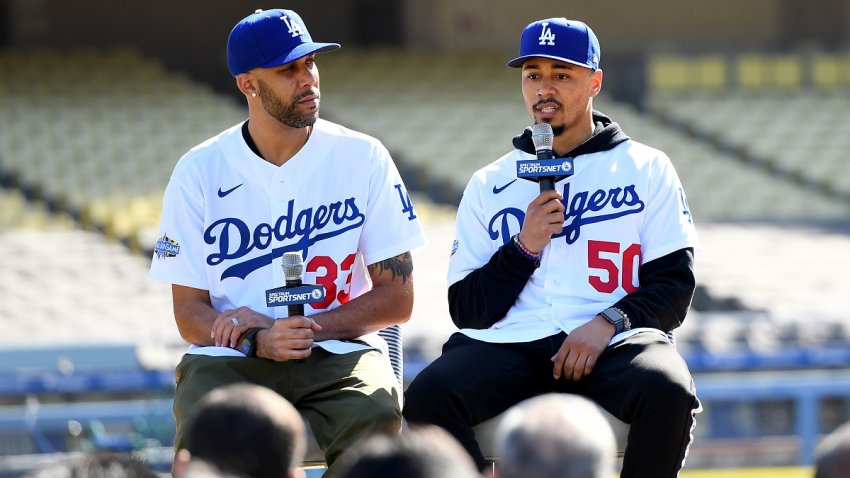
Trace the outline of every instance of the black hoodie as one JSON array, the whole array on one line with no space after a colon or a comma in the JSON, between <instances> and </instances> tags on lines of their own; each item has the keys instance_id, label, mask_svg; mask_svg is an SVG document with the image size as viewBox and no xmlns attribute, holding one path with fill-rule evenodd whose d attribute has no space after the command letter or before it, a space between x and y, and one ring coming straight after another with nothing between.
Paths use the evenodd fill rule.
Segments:
<instances>
[{"instance_id":1,"label":"black hoodie","mask_svg":"<svg viewBox=\"0 0 850 478\"><path fill-rule=\"evenodd\" d=\"M593 134L583 143L565 155L558 157L568 157L573 158L581 155L613 149L616 146L630 139L622 130L617 123L613 121L605 115L597 111L593 111L593 119L595 126ZM522 134L514 137L512 141L514 147L524 152L531 154L535 154L535 150L531 136L531 128L527 127Z\"/></svg>"},{"instance_id":2,"label":"black hoodie","mask_svg":"<svg viewBox=\"0 0 850 478\"><path fill-rule=\"evenodd\" d=\"M448 294L450 314L455 325L461 328L487 329L503 318L517 298L537 266L536 262L525 257L511 241L498 249L487 263L449 287ZM651 327L667 332L679 327L684 319L691 302L695 288L695 278L693 268L693 248L684 248L641 265L639 272L640 288L612 304L626 313L633 327ZM619 126L602 113L593 111L595 127L593 134L588 140L562 157L575 157L580 155L609 150L630 139ZM530 154L536 154L531 138L531 129L527 128L522 134L513 138L513 147Z\"/></svg>"}]
</instances>

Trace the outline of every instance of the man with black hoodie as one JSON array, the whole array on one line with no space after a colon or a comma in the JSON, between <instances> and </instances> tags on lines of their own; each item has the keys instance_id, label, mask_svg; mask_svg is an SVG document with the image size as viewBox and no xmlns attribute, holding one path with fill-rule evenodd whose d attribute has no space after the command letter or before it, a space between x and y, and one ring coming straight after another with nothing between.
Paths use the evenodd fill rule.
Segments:
<instances>
[{"instance_id":1,"label":"man with black hoodie","mask_svg":"<svg viewBox=\"0 0 850 478\"><path fill-rule=\"evenodd\" d=\"M550 392L574 393L588 397L631 426L621 477L675 478L686 457L699 404L689 370L667 335L684 321L694 290L693 253L698 241L681 182L665 153L630 139L615 122L592 108L602 84L599 42L590 28L581 22L557 17L530 23L522 33L520 55L507 64L522 70L522 95L534 123L550 123L555 134L552 149L557 158L572 158L574 174L555 183L555 191L540 191L537 184L517 178L517 161L535 159L530 129L512 141L516 149L475 173L465 191L457 212L456 235L448 272L450 314L460 330L449 338L440 357L419 374L407 390L404 412L406 421L435 423L453 434L483 469L485 462L472 428L526 398Z\"/></svg>"}]
</instances>

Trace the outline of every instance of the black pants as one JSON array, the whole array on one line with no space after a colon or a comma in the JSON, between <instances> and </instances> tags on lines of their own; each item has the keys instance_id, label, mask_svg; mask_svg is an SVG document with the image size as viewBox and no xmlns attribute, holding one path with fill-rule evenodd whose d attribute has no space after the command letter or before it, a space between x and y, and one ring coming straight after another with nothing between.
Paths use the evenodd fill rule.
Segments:
<instances>
[{"instance_id":1,"label":"black pants","mask_svg":"<svg viewBox=\"0 0 850 478\"><path fill-rule=\"evenodd\" d=\"M558 351L566 335L560 334L528 343L494 344L472 339L460 333L454 333L444 345L442 355L422 371L407 388L403 413L408 423L424 422L441 426L456 437L482 469L486 464L471 427L499 414L518 402L544 393L557 392L578 394L592 399L619 419L631 425L621 478L658 478L675 477L682 466L690 443L695 414L700 408L691 376L685 362L667 338L655 333L640 333L604 350L592 373L578 381L553 379L551 358Z\"/></svg>"}]
</instances>

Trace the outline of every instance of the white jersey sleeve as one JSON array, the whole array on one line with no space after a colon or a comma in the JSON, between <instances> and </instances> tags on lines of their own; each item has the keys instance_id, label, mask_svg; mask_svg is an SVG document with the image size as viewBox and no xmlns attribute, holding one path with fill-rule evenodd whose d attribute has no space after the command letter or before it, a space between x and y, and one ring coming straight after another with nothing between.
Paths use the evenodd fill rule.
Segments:
<instances>
[{"instance_id":1,"label":"white jersey sleeve","mask_svg":"<svg viewBox=\"0 0 850 478\"><path fill-rule=\"evenodd\" d=\"M154 250L154 259L151 264L150 277L156 279L199 289L209 290L208 278L205 266L205 247L203 239L205 208L203 194L199 184L193 181L192 165L188 161L180 160L175 168L164 193L160 232Z\"/></svg>"},{"instance_id":2,"label":"white jersey sleeve","mask_svg":"<svg viewBox=\"0 0 850 478\"><path fill-rule=\"evenodd\" d=\"M483 185L481 178L475 174L466 187L458 207L455 226L455 240L452 249L447 278L449 287L489 261L494 251L483 213L484 209L481 203L481 189Z\"/></svg>"},{"instance_id":3,"label":"white jersey sleeve","mask_svg":"<svg viewBox=\"0 0 850 478\"><path fill-rule=\"evenodd\" d=\"M685 247L692 247L697 248L698 244L696 232L684 190L679 178L669 158L664 154L659 152L659 160L651 164L656 169L652 172L648 189L649 197L641 235L641 243L644 247L642 254L644 263L648 262Z\"/></svg>"},{"instance_id":4,"label":"white jersey sleeve","mask_svg":"<svg viewBox=\"0 0 850 478\"><path fill-rule=\"evenodd\" d=\"M388 152L381 144L375 142L367 203L366 217L360 241L360 246L365 264L370 265L412 250L425 244L424 234L408 193L399 173Z\"/></svg>"}]
</instances>

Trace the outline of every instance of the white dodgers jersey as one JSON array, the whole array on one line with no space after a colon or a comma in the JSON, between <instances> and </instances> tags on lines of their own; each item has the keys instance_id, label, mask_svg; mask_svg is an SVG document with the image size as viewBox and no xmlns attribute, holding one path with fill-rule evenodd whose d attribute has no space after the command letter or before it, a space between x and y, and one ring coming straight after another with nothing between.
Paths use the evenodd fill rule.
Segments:
<instances>
[{"instance_id":1,"label":"white dodgers jersey","mask_svg":"<svg viewBox=\"0 0 850 478\"><path fill-rule=\"evenodd\" d=\"M417 248L425 243L422 229L400 175L385 148L378 140L319 118L305 146L279 168L257 156L244 141L239 124L187 152L177 164L165 192L161 226L150 272L151 278L209 291L212 307L219 311L245 306L274 318L287 316L287 307L268 307L265 291L285 285L280 259L284 252L299 250L304 258L304 283L321 285L326 293L323 301L305 305L305 315L335 308L371 289L366 266ZM347 351L344 342L326 341L317 344L331 351ZM364 339L380 346L382 341L374 333Z\"/></svg>"},{"instance_id":2,"label":"white dodgers jersey","mask_svg":"<svg viewBox=\"0 0 850 478\"><path fill-rule=\"evenodd\" d=\"M476 339L494 342L524 342L539 339L563 331L568 333L640 286L638 273L640 265L683 248L697 246L697 236L680 181L668 157L662 152L629 139L610 150L577 156L574 161L574 175L555 184L566 207L563 231L554 236L542 253L540 266L529 279L516 302L499 322L484 330L462 329L464 333ZM516 177L516 161L534 159L533 155L515 150L474 174L465 191L458 210L455 243L449 265L448 284L453 284L487 263L496 251L521 229L527 205L539 195L539 184Z\"/></svg>"}]
</instances>

